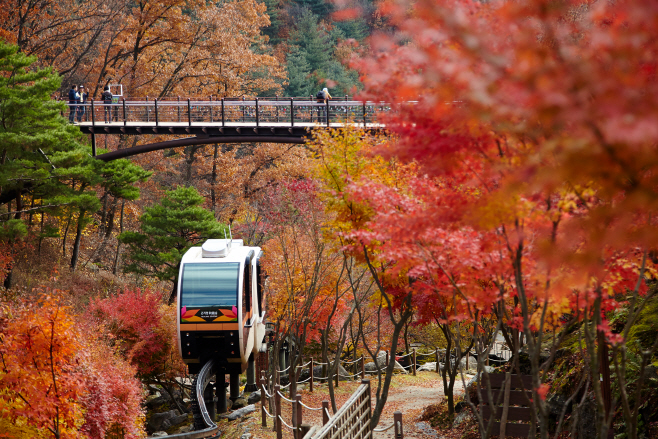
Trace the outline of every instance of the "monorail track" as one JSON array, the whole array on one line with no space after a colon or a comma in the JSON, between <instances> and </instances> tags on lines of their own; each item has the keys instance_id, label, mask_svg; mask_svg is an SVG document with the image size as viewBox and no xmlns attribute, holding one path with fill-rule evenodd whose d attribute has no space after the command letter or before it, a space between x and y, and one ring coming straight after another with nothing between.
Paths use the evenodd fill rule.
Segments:
<instances>
[{"instance_id":1,"label":"monorail track","mask_svg":"<svg viewBox=\"0 0 658 439\"><path fill-rule=\"evenodd\" d=\"M219 438L221 433L218 427L211 418L205 405L204 394L205 389L215 374L214 360L209 360L202 368L196 378L194 384L194 391L192 397L192 408L194 419L194 425L195 431L166 436L167 438L186 439L194 439Z\"/></svg>"}]
</instances>

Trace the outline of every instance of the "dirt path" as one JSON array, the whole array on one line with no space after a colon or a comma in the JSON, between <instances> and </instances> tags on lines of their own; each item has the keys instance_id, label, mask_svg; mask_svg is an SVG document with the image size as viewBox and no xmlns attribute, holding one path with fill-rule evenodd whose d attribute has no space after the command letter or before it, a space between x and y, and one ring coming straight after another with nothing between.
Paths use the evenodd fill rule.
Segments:
<instances>
[{"instance_id":1,"label":"dirt path","mask_svg":"<svg viewBox=\"0 0 658 439\"><path fill-rule=\"evenodd\" d=\"M438 374L430 372L419 372L417 377L401 377L396 380L403 381L396 384L390 392L385 409L379 424L378 428L385 428L393 423L393 412L400 410L403 416L403 423L404 437L421 439L430 438L438 438L437 433L424 423L420 423L416 420L422 413L425 407L440 401L445 397L441 378ZM394 438L393 428L384 432L378 432L374 433L374 439L390 439ZM455 384L454 393L456 397L463 393L463 384L459 379ZM407 381L411 381L408 385L404 385ZM415 381L422 381L416 385ZM471 376L466 376L467 381Z\"/></svg>"},{"instance_id":2,"label":"dirt path","mask_svg":"<svg viewBox=\"0 0 658 439\"><path fill-rule=\"evenodd\" d=\"M438 402L444 398L443 385L440 375L433 372L419 372L416 377L409 375L397 375L393 379L386 404L378 428L384 428L390 426L393 422L393 413L398 410L403 413L403 427L405 439L419 439L442 438L439 434L427 425L417 420L425 407ZM251 435L251 439L273 439L277 437L271 429L272 420L268 419L268 429L263 429L260 425L260 410L237 422L229 423L222 421L220 426L226 438L240 438L246 429ZM320 407L322 399L328 399L326 386L319 386L312 394L305 390L300 392L304 403L311 407ZM337 407L341 406L357 388L360 383L356 381L341 383L336 392ZM322 425L321 413L317 411L304 410L304 422L313 425ZM394 435L393 428L383 432L374 433L374 439L393 439ZM372 407L375 407L375 395L377 388L377 377L370 377L371 381ZM291 411L289 405L285 403L282 407L282 417L290 423ZM454 389L455 396L461 395L464 389L460 379ZM292 437L291 433L284 430L283 438L288 438Z\"/></svg>"}]
</instances>

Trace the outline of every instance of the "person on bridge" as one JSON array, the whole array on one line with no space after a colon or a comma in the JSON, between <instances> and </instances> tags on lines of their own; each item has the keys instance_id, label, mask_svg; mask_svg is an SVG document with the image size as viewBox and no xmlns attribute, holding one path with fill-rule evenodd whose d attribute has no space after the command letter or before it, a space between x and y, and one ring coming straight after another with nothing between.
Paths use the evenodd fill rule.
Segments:
<instances>
[{"instance_id":1,"label":"person on bridge","mask_svg":"<svg viewBox=\"0 0 658 439\"><path fill-rule=\"evenodd\" d=\"M101 97L105 105L104 110L104 117L105 123L109 123L111 120L111 108L110 104L112 103L113 96L110 90L110 86L105 86L104 90Z\"/></svg>"},{"instance_id":2,"label":"person on bridge","mask_svg":"<svg viewBox=\"0 0 658 439\"><path fill-rule=\"evenodd\" d=\"M69 105L70 109L69 118L69 122L73 124L77 109L77 105L76 105L78 98L77 85L72 85L69 91L68 96Z\"/></svg>"},{"instance_id":3,"label":"person on bridge","mask_svg":"<svg viewBox=\"0 0 658 439\"><path fill-rule=\"evenodd\" d=\"M317 103L322 103L326 105L318 108L318 122L321 122L323 118L322 115L324 114L327 101L333 98L332 97L329 92L328 88L325 87L316 95ZM327 113L326 118L326 122L328 122L329 115Z\"/></svg>"},{"instance_id":4,"label":"person on bridge","mask_svg":"<svg viewBox=\"0 0 658 439\"><path fill-rule=\"evenodd\" d=\"M82 104L86 103L88 95L85 91L84 86L80 84L79 89L79 96L80 94L79 104ZM85 106L81 105L77 106L77 121L80 122L82 121L82 117L85 113Z\"/></svg>"}]
</instances>

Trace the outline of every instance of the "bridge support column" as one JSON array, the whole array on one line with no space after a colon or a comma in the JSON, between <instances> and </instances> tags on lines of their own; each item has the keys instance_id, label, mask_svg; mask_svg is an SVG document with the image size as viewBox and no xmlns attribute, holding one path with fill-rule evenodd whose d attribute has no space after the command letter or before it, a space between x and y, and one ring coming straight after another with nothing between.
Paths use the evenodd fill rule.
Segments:
<instances>
[{"instance_id":1,"label":"bridge support column","mask_svg":"<svg viewBox=\"0 0 658 439\"><path fill-rule=\"evenodd\" d=\"M225 374L218 374L217 377L216 389L217 405L217 409L218 413L222 414L227 412L227 401L226 392L227 384L225 381Z\"/></svg>"},{"instance_id":2,"label":"bridge support column","mask_svg":"<svg viewBox=\"0 0 658 439\"><path fill-rule=\"evenodd\" d=\"M259 388L256 383L255 364L254 355L252 354L249 359L247 368L246 373L247 381L245 389L246 392L251 392L255 391Z\"/></svg>"},{"instance_id":3,"label":"bridge support column","mask_svg":"<svg viewBox=\"0 0 658 439\"><path fill-rule=\"evenodd\" d=\"M239 397L240 395L239 384L240 386L239 374L237 373L231 373L230 376L230 397L231 401L235 402Z\"/></svg>"}]
</instances>

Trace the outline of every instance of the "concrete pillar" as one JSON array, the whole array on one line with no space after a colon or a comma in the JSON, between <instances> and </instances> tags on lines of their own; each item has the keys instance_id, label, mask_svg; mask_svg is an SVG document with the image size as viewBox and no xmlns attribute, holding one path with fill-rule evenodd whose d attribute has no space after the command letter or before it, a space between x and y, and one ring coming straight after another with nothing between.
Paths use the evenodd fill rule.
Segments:
<instances>
[{"instance_id":1,"label":"concrete pillar","mask_svg":"<svg viewBox=\"0 0 658 439\"><path fill-rule=\"evenodd\" d=\"M246 392L255 392L258 388L256 381L255 364L254 356L252 354L248 360L248 364L246 372L247 381L245 389Z\"/></svg>"},{"instance_id":2,"label":"concrete pillar","mask_svg":"<svg viewBox=\"0 0 658 439\"><path fill-rule=\"evenodd\" d=\"M239 374L235 372L230 374L230 378L229 382L230 386L230 397L231 401L235 402L239 397L240 395L239 384L240 386Z\"/></svg>"},{"instance_id":3,"label":"concrete pillar","mask_svg":"<svg viewBox=\"0 0 658 439\"><path fill-rule=\"evenodd\" d=\"M222 414L227 412L227 405L226 392L227 384L225 381L225 374L221 374L217 376L216 390L217 404L217 409L218 413Z\"/></svg>"}]
</instances>

